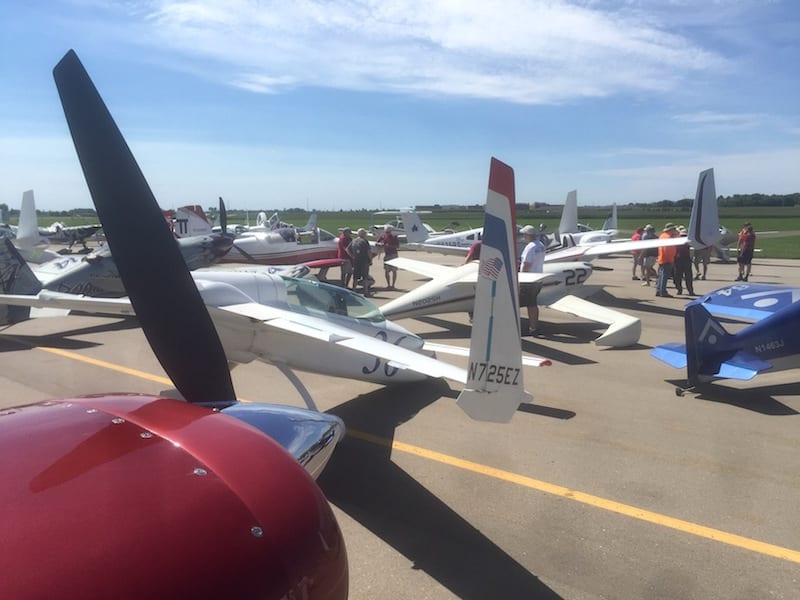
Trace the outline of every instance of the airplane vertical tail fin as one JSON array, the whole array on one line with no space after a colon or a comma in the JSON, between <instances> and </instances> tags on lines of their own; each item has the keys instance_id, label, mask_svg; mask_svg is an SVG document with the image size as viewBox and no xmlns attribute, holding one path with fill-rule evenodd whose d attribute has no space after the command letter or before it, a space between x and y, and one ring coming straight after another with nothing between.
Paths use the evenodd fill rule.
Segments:
<instances>
[{"instance_id":1,"label":"airplane vertical tail fin","mask_svg":"<svg viewBox=\"0 0 800 600\"><path fill-rule=\"evenodd\" d=\"M687 371L687 378L690 385L696 385L702 376L709 377L718 374L723 364L735 355L739 349L735 335L728 333L719 322L705 308L701 302L695 301L687 305L685 312L685 328Z\"/></svg>"},{"instance_id":2,"label":"airplane vertical tail fin","mask_svg":"<svg viewBox=\"0 0 800 600\"><path fill-rule=\"evenodd\" d=\"M190 237L194 236L207 235L212 232L212 227L203 209L200 205L186 205L175 210L174 232L177 237Z\"/></svg>"},{"instance_id":3,"label":"airplane vertical tail fin","mask_svg":"<svg viewBox=\"0 0 800 600\"><path fill-rule=\"evenodd\" d=\"M688 238L693 247L702 248L716 244L721 238L718 211L718 201L716 196L714 174L713 168L699 173L698 183L695 200L692 207L688 234Z\"/></svg>"},{"instance_id":4,"label":"airplane vertical tail fin","mask_svg":"<svg viewBox=\"0 0 800 600\"><path fill-rule=\"evenodd\" d=\"M568 194L564 205L558 230L560 234L569 233L574 233L578 231L577 193L577 190L571 190Z\"/></svg>"},{"instance_id":5,"label":"airplane vertical tail fin","mask_svg":"<svg viewBox=\"0 0 800 600\"><path fill-rule=\"evenodd\" d=\"M618 230L618 226L617 207L615 202L612 206L612 210L610 214L603 224L601 229L606 231L611 230Z\"/></svg>"},{"instance_id":6,"label":"airplane vertical tail fin","mask_svg":"<svg viewBox=\"0 0 800 600\"><path fill-rule=\"evenodd\" d=\"M516 240L514 174L512 168L492 157L473 319L467 383L458 400L458 405L473 419L501 422L509 421L521 403L531 399L524 389L522 363L517 273L515 247Z\"/></svg>"},{"instance_id":7,"label":"airplane vertical tail fin","mask_svg":"<svg viewBox=\"0 0 800 600\"><path fill-rule=\"evenodd\" d=\"M38 226L38 221L36 213L33 190L27 190L23 194L16 238L16 242L19 247L29 248L43 241L39 233Z\"/></svg>"},{"instance_id":8,"label":"airplane vertical tail fin","mask_svg":"<svg viewBox=\"0 0 800 600\"><path fill-rule=\"evenodd\" d=\"M26 262L22 258L10 239L6 238L0 240L0 290L4 294L13 294L36 295L42 288L41 284ZM4 325L29 319L30 314L30 307L0 305L0 324Z\"/></svg>"},{"instance_id":9,"label":"airplane vertical tail fin","mask_svg":"<svg viewBox=\"0 0 800 600\"><path fill-rule=\"evenodd\" d=\"M316 227L317 227L317 223L318 217L317 213L312 213L309 217L309 218L304 228L304 230L309 231Z\"/></svg>"},{"instance_id":10,"label":"airplane vertical tail fin","mask_svg":"<svg viewBox=\"0 0 800 600\"><path fill-rule=\"evenodd\" d=\"M428 238L428 231L423 225L422 221L418 213L414 211L404 211L400 213L408 244L409 243L418 243L425 242Z\"/></svg>"}]
</instances>

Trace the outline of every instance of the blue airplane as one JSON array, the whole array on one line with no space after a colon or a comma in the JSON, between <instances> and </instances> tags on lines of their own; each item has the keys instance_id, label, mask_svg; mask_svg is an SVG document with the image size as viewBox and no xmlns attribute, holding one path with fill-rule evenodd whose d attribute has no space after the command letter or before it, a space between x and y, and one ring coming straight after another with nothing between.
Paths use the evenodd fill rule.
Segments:
<instances>
[{"instance_id":1,"label":"blue airplane","mask_svg":"<svg viewBox=\"0 0 800 600\"><path fill-rule=\"evenodd\" d=\"M748 380L767 369L771 372L800 367L800 288L796 287L743 283L722 288L687 304L685 311L685 344L671 343L658 346L651 351L651 355L674 367L687 369L688 389L717 378ZM727 332L717 317L731 318L754 323L734 334ZM681 396L683 390L679 388L675 391Z\"/></svg>"}]
</instances>

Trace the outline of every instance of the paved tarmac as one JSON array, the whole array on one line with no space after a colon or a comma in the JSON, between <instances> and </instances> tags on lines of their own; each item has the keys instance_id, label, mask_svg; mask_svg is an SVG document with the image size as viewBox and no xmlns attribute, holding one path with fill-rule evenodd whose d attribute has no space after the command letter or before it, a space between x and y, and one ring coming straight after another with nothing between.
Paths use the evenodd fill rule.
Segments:
<instances>
[{"instance_id":1,"label":"paved tarmac","mask_svg":"<svg viewBox=\"0 0 800 600\"><path fill-rule=\"evenodd\" d=\"M455 405L458 387L441 381L391 388L303 373L302 379L322 409L341 415L350 430L319 482L335 509L346 539L351 569L351 598L502 598L795 599L800 591L800 435L800 386L796 371L761 375L750 382L722 383L678 398L673 391L685 374L649 357L652 346L683 337L682 307L689 298L656 298L653 290L631 280L629 258L609 258L594 263L614 270L595 273L589 283L607 286L594 300L642 318L641 344L631 349L600 349L590 342L602 332L601 326L542 308L542 337L523 339L523 350L552 359L553 367L525 369L526 387L535 397L507 425L473 422ZM25 322L0 330L2 407L85 393L127 391L155 393L169 386L135 322L87 316L73 316ZM299 395L274 367L258 363L235 368L234 382L240 398L301 405ZM466 345L470 329L465 315L443 315L435 318L402 321L408 328L438 342ZM800 261L755 260L751 281L800 285ZM696 282L696 292L706 293L733 281L736 265L710 264L709 280ZM409 290L422 280L401 271L398 286ZM416 257L454 265L456 260L424 254ZM379 291L376 301L382 303L400 293ZM379 259L372 271L383 284ZM443 359L466 365L466 359L447 356Z\"/></svg>"}]
</instances>

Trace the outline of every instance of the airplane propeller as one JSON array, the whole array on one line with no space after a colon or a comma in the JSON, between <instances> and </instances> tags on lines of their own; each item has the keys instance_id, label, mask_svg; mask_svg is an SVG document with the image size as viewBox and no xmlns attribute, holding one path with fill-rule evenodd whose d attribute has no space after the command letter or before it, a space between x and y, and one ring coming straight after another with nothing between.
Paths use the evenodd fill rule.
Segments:
<instances>
[{"instance_id":1,"label":"airplane propeller","mask_svg":"<svg viewBox=\"0 0 800 600\"><path fill-rule=\"evenodd\" d=\"M118 269L143 330L158 360L183 397L194 403L224 406L235 403L236 399L225 354L216 330L175 241L168 228L153 194L115 122L76 54L71 49L54 68L53 74L80 163ZM159 265L159 268L146 268L142 265Z\"/></svg>"}]
</instances>

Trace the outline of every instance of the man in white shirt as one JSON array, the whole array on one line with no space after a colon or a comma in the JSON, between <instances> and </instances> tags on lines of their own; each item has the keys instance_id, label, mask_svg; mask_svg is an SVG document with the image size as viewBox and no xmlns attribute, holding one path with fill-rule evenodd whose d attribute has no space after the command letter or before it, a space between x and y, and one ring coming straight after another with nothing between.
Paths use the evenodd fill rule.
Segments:
<instances>
[{"instance_id":1,"label":"man in white shirt","mask_svg":"<svg viewBox=\"0 0 800 600\"><path fill-rule=\"evenodd\" d=\"M531 225L527 225L520 230L527 244L522 252L519 271L539 273L543 272L546 247L539 239L539 231ZM526 293L520 293L520 303L527 306L529 322L529 334L533 335L537 332L539 317L539 309L536 300L538 289L533 290L533 286L525 286Z\"/></svg>"}]
</instances>

